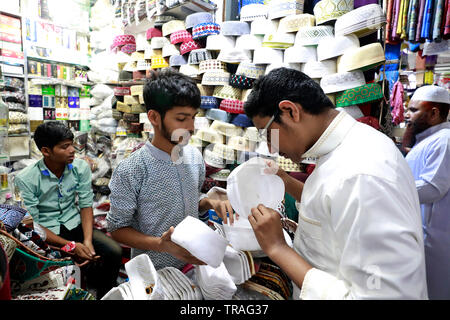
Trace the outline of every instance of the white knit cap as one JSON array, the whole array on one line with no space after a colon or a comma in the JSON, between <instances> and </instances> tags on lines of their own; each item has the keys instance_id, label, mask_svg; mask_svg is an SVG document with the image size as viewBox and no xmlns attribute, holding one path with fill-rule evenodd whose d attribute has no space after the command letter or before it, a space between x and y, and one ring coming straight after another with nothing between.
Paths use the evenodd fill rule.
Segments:
<instances>
[{"instance_id":1,"label":"white knit cap","mask_svg":"<svg viewBox=\"0 0 450 320\"><path fill-rule=\"evenodd\" d=\"M450 97L449 92L445 88L434 85L427 85L421 87L417 89L411 99L411 101L425 101L450 104Z\"/></svg>"}]
</instances>

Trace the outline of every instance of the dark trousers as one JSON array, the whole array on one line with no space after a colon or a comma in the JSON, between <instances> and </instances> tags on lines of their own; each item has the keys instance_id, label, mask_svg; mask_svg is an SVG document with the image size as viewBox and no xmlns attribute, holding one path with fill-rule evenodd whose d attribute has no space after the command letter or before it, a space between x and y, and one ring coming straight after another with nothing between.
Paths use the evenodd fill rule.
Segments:
<instances>
[{"instance_id":1,"label":"dark trousers","mask_svg":"<svg viewBox=\"0 0 450 320\"><path fill-rule=\"evenodd\" d=\"M122 249L119 244L100 230L94 229L93 232L92 241L96 254L100 256L98 261L92 261L85 266L82 267L82 272L85 272L88 286L92 286L97 292L97 300L101 299L109 290L117 285L117 279L122 262ZM69 230L62 225L61 227L59 236L68 240L83 243L84 237L81 223L76 228Z\"/></svg>"}]
</instances>

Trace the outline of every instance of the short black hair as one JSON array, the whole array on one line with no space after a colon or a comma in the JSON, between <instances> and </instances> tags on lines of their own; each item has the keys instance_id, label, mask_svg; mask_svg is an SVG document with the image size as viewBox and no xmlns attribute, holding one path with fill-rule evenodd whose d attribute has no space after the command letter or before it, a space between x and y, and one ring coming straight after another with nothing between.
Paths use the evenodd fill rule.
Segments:
<instances>
[{"instance_id":1,"label":"short black hair","mask_svg":"<svg viewBox=\"0 0 450 320\"><path fill-rule=\"evenodd\" d=\"M247 116L251 118L255 116L273 116L279 109L279 103L283 100L288 100L299 103L306 112L315 115L320 114L329 108L335 108L333 104L323 91L319 84L302 72L297 70L283 67L272 70L268 74L257 79L253 87L245 104L244 109ZM275 122L280 122L280 113L275 118Z\"/></svg>"},{"instance_id":2,"label":"short black hair","mask_svg":"<svg viewBox=\"0 0 450 320\"><path fill-rule=\"evenodd\" d=\"M145 104L147 112L150 110L156 110L164 119L166 112L176 106L190 106L196 109L200 108L201 100L200 91L195 81L188 76L169 68L166 68L161 71L153 71L151 74L151 78L146 83L144 87L143 94Z\"/></svg>"},{"instance_id":3,"label":"short black hair","mask_svg":"<svg viewBox=\"0 0 450 320\"><path fill-rule=\"evenodd\" d=\"M440 113L440 118L443 120L447 120L450 108L450 104L444 103L436 103L436 107L437 107Z\"/></svg>"},{"instance_id":4,"label":"short black hair","mask_svg":"<svg viewBox=\"0 0 450 320\"><path fill-rule=\"evenodd\" d=\"M48 121L41 124L37 127L34 133L34 140L39 150L45 147L52 149L59 143L67 139L74 140L74 135L72 131L65 124L60 121Z\"/></svg>"}]
</instances>

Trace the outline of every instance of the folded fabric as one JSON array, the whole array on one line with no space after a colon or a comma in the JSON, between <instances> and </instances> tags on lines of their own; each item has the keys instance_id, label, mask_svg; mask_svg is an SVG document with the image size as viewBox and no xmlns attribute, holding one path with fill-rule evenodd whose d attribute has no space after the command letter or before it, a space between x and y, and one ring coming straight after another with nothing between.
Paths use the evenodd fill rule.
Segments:
<instances>
[{"instance_id":1,"label":"folded fabric","mask_svg":"<svg viewBox=\"0 0 450 320\"><path fill-rule=\"evenodd\" d=\"M251 127L255 126L254 125L250 118L248 118L248 116L244 114L239 114L232 118L231 123L237 126L245 128Z\"/></svg>"},{"instance_id":2,"label":"folded fabric","mask_svg":"<svg viewBox=\"0 0 450 320\"><path fill-rule=\"evenodd\" d=\"M186 30L192 28L197 25L203 23L209 23L214 22L214 19L212 14L211 13L203 12L198 12L186 16L185 23Z\"/></svg>"},{"instance_id":3,"label":"folded fabric","mask_svg":"<svg viewBox=\"0 0 450 320\"><path fill-rule=\"evenodd\" d=\"M164 295L162 289L162 287L158 280L157 272L151 260L147 254L141 254L128 261L124 266L128 276L130 284L130 289L132 294L133 300L162 300Z\"/></svg>"},{"instance_id":4,"label":"folded fabric","mask_svg":"<svg viewBox=\"0 0 450 320\"><path fill-rule=\"evenodd\" d=\"M215 268L219 267L223 260L223 259L228 241L214 231L203 222L191 216L188 216L176 226L171 236L171 240L185 249L198 259Z\"/></svg>"},{"instance_id":5,"label":"folded fabric","mask_svg":"<svg viewBox=\"0 0 450 320\"><path fill-rule=\"evenodd\" d=\"M375 83L368 83L368 84L358 87L350 89L340 92L336 94L336 107L343 107L361 104L382 99L383 95L380 84Z\"/></svg>"},{"instance_id":6,"label":"folded fabric","mask_svg":"<svg viewBox=\"0 0 450 320\"><path fill-rule=\"evenodd\" d=\"M283 33L292 32L296 32L301 28L306 27L310 27L315 26L315 18L313 15L309 14L300 14L296 15L291 15L284 17L281 19L279 21L277 32Z\"/></svg>"},{"instance_id":7,"label":"folded fabric","mask_svg":"<svg viewBox=\"0 0 450 320\"><path fill-rule=\"evenodd\" d=\"M260 3L251 3L253 4L249 4L242 7L240 13L240 21L252 21L258 18L267 18L268 14L268 6L265 5Z\"/></svg>"},{"instance_id":8,"label":"folded fabric","mask_svg":"<svg viewBox=\"0 0 450 320\"><path fill-rule=\"evenodd\" d=\"M198 39L206 37L210 35L216 35L220 34L220 25L216 23L210 22L206 23L202 23L197 25L193 27L192 32L192 38L194 39Z\"/></svg>"},{"instance_id":9,"label":"folded fabric","mask_svg":"<svg viewBox=\"0 0 450 320\"><path fill-rule=\"evenodd\" d=\"M229 79L229 84L233 87L241 89L251 89L253 86L255 79L247 77L243 75L232 74Z\"/></svg>"},{"instance_id":10,"label":"folded fabric","mask_svg":"<svg viewBox=\"0 0 450 320\"><path fill-rule=\"evenodd\" d=\"M250 32L250 26L247 22L239 21L226 21L221 23L221 34L225 36L239 36L245 34L249 34Z\"/></svg>"},{"instance_id":11,"label":"folded fabric","mask_svg":"<svg viewBox=\"0 0 450 320\"><path fill-rule=\"evenodd\" d=\"M206 41L206 49L210 50L214 50L217 51L223 49L231 49L235 47L235 40L233 36L225 36L220 34L218 35L211 35L207 36Z\"/></svg>"},{"instance_id":12,"label":"folded fabric","mask_svg":"<svg viewBox=\"0 0 450 320\"><path fill-rule=\"evenodd\" d=\"M219 102L217 98L212 96L201 96L201 103L200 108L205 109L219 108Z\"/></svg>"},{"instance_id":13,"label":"folded fabric","mask_svg":"<svg viewBox=\"0 0 450 320\"><path fill-rule=\"evenodd\" d=\"M223 99L220 104L219 108L229 113L236 114L244 113L244 102L239 100L231 99Z\"/></svg>"},{"instance_id":14,"label":"folded fabric","mask_svg":"<svg viewBox=\"0 0 450 320\"><path fill-rule=\"evenodd\" d=\"M261 18L257 18L251 22L251 34L262 35L264 35L268 33L272 33L277 32L277 31L279 24L278 20L272 20Z\"/></svg>"},{"instance_id":15,"label":"folded fabric","mask_svg":"<svg viewBox=\"0 0 450 320\"><path fill-rule=\"evenodd\" d=\"M171 67L180 66L186 64L187 64L187 59L183 55L177 54L179 55L174 55L170 56L169 60L169 64Z\"/></svg>"},{"instance_id":16,"label":"folded fabric","mask_svg":"<svg viewBox=\"0 0 450 320\"><path fill-rule=\"evenodd\" d=\"M205 300L231 300L237 288L227 270L225 266L222 261L219 267L215 268L207 265L205 266L196 266L196 278Z\"/></svg>"},{"instance_id":17,"label":"folded fabric","mask_svg":"<svg viewBox=\"0 0 450 320\"><path fill-rule=\"evenodd\" d=\"M183 42L180 46L180 53L183 55L193 50L200 49L202 48L201 44L195 40L190 40L192 41Z\"/></svg>"},{"instance_id":18,"label":"folded fabric","mask_svg":"<svg viewBox=\"0 0 450 320\"><path fill-rule=\"evenodd\" d=\"M146 32L146 39L149 40L153 38L154 37L162 37L162 31L160 29L156 28L148 28Z\"/></svg>"},{"instance_id":19,"label":"folded fabric","mask_svg":"<svg viewBox=\"0 0 450 320\"><path fill-rule=\"evenodd\" d=\"M176 31L170 34L170 42L173 44L177 44L190 41L194 39L193 38L191 34L186 30L178 30L180 31Z\"/></svg>"}]
</instances>

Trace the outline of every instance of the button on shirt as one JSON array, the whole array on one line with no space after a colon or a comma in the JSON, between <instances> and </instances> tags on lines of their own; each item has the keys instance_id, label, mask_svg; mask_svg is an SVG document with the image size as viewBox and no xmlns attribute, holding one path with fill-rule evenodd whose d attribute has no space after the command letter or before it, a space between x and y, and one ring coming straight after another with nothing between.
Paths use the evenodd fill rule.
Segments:
<instances>
[{"instance_id":1,"label":"button on shirt","mask_svg":"<svg viewBox=\"0 0 450 320\"><path fill-rule=\"evenodd\" d=\"M19 189L25 205L33 219L33 221L47 228L56 234L60 234L60 224L64 225L69 231L76 227L81 223L80 208L92 207L93 203L93 194L91 186L91 169L85 160L75 159L72 164L68 164L65 169L61 178L56 177L46 166L42 158L34 164L27 167L18 173L14 181L15 184Z\"/></svg>"},{"instance_id":2,"label":"button on shirt","mask_svg":"<svg viewBox=\"0 0 450 320\"><path fill-rule=\"evenodd\" d=\"M421 205L424 234L428 289L430 299L450 299L450 183L450 123L446 122L432 127L416 135L416 143L406 157L408 163L412 170Z\"/></svg>"},{"instance_id":3,"label":"button on shirt","mask_svg":"<svg viewBox=\"0 0 450 320\"><path fill-rule=\"evenodd\" d=\"M172 226L176 227L187 215L197 218L199 214L198 209L199 201L203 196L200 191L205 178L205 166L201 152L189 145L181 149L179 162L173 162L169 154L159 149L148 142L142 148L136 151L129 157L121 162L114 171L109 186L111 190L110 198L111 208L107 216L108 230L110 232L125 227L131 227L144 234L158 238ZM148 254L157 270L169 266L179 268L183 267L186 263L179 260L167 253L148 251L132 248L131 253L132 258L143 253Z\"/></svg>"},{"instance_id":4,"label":"button on shirt","mask_svg":"<svg viewBox=\"0 0 450 320\"><path fill-rule=\"evenodd\" d=\"M316 143L302 157L317 158L315 169L306 181L302 192L301 201L297 205L299 213L298 226L294 239L294 250L314 267L306 273L301 290L295 284L293 299L427 299L423 239L420 217L420 208L413 177L406 161L393 142L386 136L367 125L359 123L342 110L335 118Z\"/></svg>"}]
</instances>

